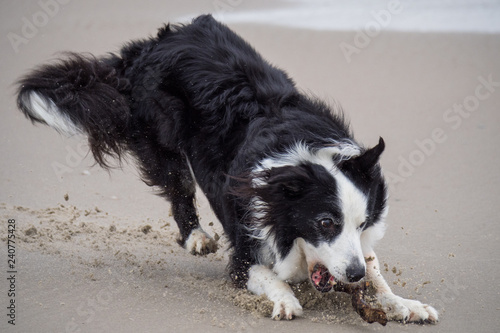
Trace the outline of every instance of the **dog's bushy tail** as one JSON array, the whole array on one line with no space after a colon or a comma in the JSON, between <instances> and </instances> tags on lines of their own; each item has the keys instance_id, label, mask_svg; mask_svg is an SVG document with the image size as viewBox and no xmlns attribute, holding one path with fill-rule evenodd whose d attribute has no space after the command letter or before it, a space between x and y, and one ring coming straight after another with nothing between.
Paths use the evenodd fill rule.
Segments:
<instances>
[{"instance_id":1,"label":"dog's bushy tail","mask_svg":"<svg viewBox=\"0 0 500 333\"><path fill-rule=\"evenodd\" d=\"M106 160L107 155L120 158L124 146L130 114L130 109L127 99L123 94L129 87L129 81L119 77L115 68L105 59L101 60L89 55L67 53L65 58L56 63L42 66L36 69L18 81L19 85L17 102L18 106L26 116L34 122L44 123L65 134L70 135L80 133L87 134L90 148L97 162L104 167L108 167Z\"/></svg>"}]
</instances>

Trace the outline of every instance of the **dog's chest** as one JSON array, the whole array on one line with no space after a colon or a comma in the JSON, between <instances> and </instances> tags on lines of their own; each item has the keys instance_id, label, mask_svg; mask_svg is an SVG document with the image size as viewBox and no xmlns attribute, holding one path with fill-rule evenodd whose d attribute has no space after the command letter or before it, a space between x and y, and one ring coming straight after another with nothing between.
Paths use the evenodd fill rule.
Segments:
<instances>
[{"instance_id":1,"label":"dog's chest","mask_svg":"<svg viewBox=\"0 0 500 333\"><path fill-rule=\"evenodd\" d=\"M273 270L277 275L280 279L294 283L301 282L308 279L308 268L306 260L302 250L296 242L287 256L283 258L277 258L273 266Z\"/></svg>"}]
</instances>

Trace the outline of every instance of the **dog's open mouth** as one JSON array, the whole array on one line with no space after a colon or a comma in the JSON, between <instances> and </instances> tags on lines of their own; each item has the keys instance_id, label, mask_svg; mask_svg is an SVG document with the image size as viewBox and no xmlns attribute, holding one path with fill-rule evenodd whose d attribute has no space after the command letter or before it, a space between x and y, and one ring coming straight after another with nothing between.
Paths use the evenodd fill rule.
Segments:
<instances>
[{"instance_id":1,"label":"dog's open mouth","mask_svg":"<svg viewBox=\"0 0 500 333\"><path fill-rule=\"evenodd\" d=\"M327 268L323 265L318 263L314 267L310 277L313 285L318 291L323 292L329 292L333 287L336 284L334 276L331 275Z\"/></svg>"}]
</instances>

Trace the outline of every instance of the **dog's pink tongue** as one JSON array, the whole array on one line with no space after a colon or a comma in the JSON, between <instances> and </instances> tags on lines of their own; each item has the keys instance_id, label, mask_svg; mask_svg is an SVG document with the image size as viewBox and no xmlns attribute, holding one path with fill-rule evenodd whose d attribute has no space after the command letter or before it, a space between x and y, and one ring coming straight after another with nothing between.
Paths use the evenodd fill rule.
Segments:
<instances>
[{"instance_id":1,"label":"dog's pink tongue","mask_svg":"<svg viewBox=\"0 0 500 333\"><path fill-rule=\"evenodd\" d=\"M333 276L329 272L327 268L321 264L316 264L311 274L311 280L314 286L318 291L323 292L327 292L331 290L335 284L335 280Z\"/></svg>"}]
</instances>

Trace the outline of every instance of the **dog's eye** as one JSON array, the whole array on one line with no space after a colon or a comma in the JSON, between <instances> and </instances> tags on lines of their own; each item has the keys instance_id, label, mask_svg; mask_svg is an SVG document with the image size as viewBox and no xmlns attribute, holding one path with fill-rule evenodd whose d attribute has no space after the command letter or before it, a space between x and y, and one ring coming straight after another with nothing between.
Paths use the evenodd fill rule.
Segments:
<instances>
[{"instance_id":1,"label":"dog's eye","mask_svg":"<svg viewBox=\"0 0 500 333\"><path fill-rule=\"evenodd\" d=\"M335 222L330 218L324 218L320 220L320 223L321 227L327 230L331 230L335 228Z\"/></svg>"},{"instance_id":2,"label":"dog's eye","mask_svg":"<svg viewBox=\"0 0 500 333\"><path fill-rule=\"evenodd\" d=\"M364 230L365 226L366 228L367 223L365 222L364 222L357 228L360 230Z\"/></svg>"}]
</instances>

